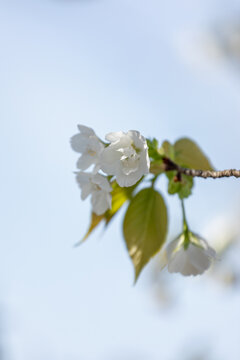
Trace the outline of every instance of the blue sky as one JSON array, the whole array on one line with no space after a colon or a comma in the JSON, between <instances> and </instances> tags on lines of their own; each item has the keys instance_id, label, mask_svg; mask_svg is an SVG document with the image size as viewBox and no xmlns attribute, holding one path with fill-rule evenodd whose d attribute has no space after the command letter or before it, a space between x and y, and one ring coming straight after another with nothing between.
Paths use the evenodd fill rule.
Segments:
<instances>
[{"instance_id":1,"label":"blue sky","mask_svg":"<svg viewBox=\"0 0 240 360\"><path fill-rule=\"evenodd\" d=\"M1 190L1 249L0 274L1 303L4 322L6 348L12 360L78 359L89 360L145 359L150 360L160 359L169 360L179 359L179 352L200 342L209 344L218 360L227 359L231 349L231 359L239 360L240 352L237 335L239 331L239 293L227 293L205 280L172 278L179 290L178 306L171 311L159 311L154 302L148 283L149 270L145 271L137 286L133 287L133 269L126 252L121 233L121 213L103 236L99 230L80 248L74 249L73 244L78 241L87 228L90 209L89 202L82 202L73 175L77 158L69 146L69 139L77 130L78 122L93 127L100 137L111 131L136 129L146 136L156 136L161 141L167 138L173 141L182 135L196 139L210 157L217 168L239 167L239 140L240 86L239 75L226 65L202 66L186 62L179 48L179 38L187 32L200 31L215 22L230 18L240 10L237 1L152 1L102 0L77 1L52 0L30 1L0 0L0 96L2 185ZM190 223L198 233L217 214L239 210L239 183L232 179L218 182L199 180L193 196L186 204ZM171 215L170 232L174 233L180 230L181 218L177 198L167 199ZM158 186L166 199L166 183L161 180Z\"/></svg>"}]
</instances>

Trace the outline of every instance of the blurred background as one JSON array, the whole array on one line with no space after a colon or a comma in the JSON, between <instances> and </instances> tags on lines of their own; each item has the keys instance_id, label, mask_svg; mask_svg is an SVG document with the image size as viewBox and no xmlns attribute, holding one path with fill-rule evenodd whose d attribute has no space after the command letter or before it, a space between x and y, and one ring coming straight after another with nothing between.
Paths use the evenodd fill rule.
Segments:
<instances>
[{"instance_id":1,"label":"blurred background","mask_svg":"<svg viewBox=\"0 0 240 360\"><path fill-rule=\"evenodd\" d=\"M160 260L156 257L143 272L136 286L133 286L133 268L125 248L121 228L123 210L119 213L106 231L96 230L84 245L78 248L73 247L86 231L90 218L90 203L82 202L73 174L78 155L70 149L69 138L77 132L77 123L92 127L100 137L111 131L137 129L146 137L156 136L160 142L166 139L173 141L182 136L193 138L210 158L216 169L240 168L239 154L240 108L240 3L236 0L148 0L0 0L0 120L1 194L0 303L0 360L240 360L239 332L240 328L240 287L239 242L240 192L239 181L235 179L219 180L197 180L192 197L185 202L191 229L205 237L218 251L218 260L211 270L203 277L187 278L160 272ZM160 179L158 186L167 202L170 217L169 240L181 231L181 213L177 197L167 197L165 179Z\"/></svg>"}]
</instances>

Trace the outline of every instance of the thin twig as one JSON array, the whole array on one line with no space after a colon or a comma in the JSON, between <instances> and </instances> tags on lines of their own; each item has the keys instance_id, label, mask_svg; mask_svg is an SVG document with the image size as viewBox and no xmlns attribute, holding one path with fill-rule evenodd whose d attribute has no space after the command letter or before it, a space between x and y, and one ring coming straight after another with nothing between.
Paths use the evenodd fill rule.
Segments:
<instances>
[{"instance_id":1,"label":"thin twig","mask_svg":"<svg viewBox=\"0 0 240 360\"><path fill-rule=\"evenodd\" d=\"M194 177L209 178L217 179L218 178L229 177L233 177L240 178L240 170L232 169L218 171L212 170L202 170L190 169L182 167L175 163L171 160L167 158L163 157L163 161L165 165L165 171L171 171L175 170L179 174L184 174L188 176Z\"/></svg>"}]
</instances>

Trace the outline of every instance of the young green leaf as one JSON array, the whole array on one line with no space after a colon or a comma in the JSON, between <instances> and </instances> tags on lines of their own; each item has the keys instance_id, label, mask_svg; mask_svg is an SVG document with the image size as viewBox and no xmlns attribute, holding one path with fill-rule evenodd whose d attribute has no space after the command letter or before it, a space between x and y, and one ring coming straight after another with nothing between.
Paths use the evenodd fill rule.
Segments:
<instances>
[{"instance_id":1,"label":"young green leaf","mask_svg":"<svg viewBox=\"0 0 240 360\"><path fill-rule=\"evenodd\" d=\"M167 211L165 203L160 193L152 188L147 188L140 191L131 201L125 215L123 226L124 237L125 239L129 254L133 262L135 269L135 281L136 281L142 269L148 262L161 248L165 241L167 232L167 226L168 222L167 217Z\"/></svg>"},{"instance_id":2,"label":"young green leaf","mask_svg":"<svg viewBox=\"0 0 240 360\"><path fill-rule=\"evenodd\" d=\"M131 197L132 193L136 187L135 185L131 187L120 187L117 183L115 180L112 184L113 190L111 194L112 194L112 207L105 214L105 221L107 226L108 224L113 217L127 200Z\"/></svg>"},{"instance_id":3,"label":"young green leaf","mask_svg":"<svg viewBox=\"0 0 240 360\"><path fill-rule=\"evenodd\" d=\"M166 141L165 140L162 144L160 151L161 154L170 159L173 161L174 161L175 157L175 151L174 146L169 143L171 142Z\"/></svg>"},{"instance_id":4,"label":"young green leaf","mask_svg":"<svg viewBox=\"0 0 240 360\"><path fill-rule=\"evenodd\" d=\"M98 215L93 212L91 214L91 221L88 229L85 235L76 245L76 246L82 244L89 236L92 232L99 224L104 218L104 214L100 215Z\"/></svg>"},{"instance_id":5,"label":"young green leaf","mask_svg":"<svg viewBox=\"0 0 240 360\"><path fill-rule=\"evenodd\" d=\"M176 141L174 145L175 155L175 161L178 165L194 169L207 170L213 170L213 166L211 164L209 160L203 152L195 142L187 138L182 138L177 141Z\"/></svg>"},{"instance_id":6,"label":"young green leaf","mask_svg":"<svg viewBox=\"0 0 240 360\"><path fill-rule=\"evenodd\" d=\"M181 185L180 191L178 193L180 199L183 199L189 197L192 193L192 188L194 184L193 178L191 176L187 176L184 174L182 174Z\"/></svg>"},{"instance_id":7,"label":"young green leaf","mask_svg":"<svg viewBox=\"0 0 240 360\"><path fill-rule=\"evenodd\" d=\"M161 160L162 157L161 156L159 152L158 143L157 139L153 138L154 139L147 139L148 151L149 156L151 160L155 161L157 160Z\"/></svg>"},{"instance_id":8,"label":"young green leaf","mask_svg":"<svg viewBox=\"0 0 240 360\"><path fill-rule=\"evenodd\" d=\"M177 172L175 171L170 171L166 173L169 180L168 187L168 193L172 195L178 193L180 199L182 199L186 198L191 195L193 184L194 186L193 178L182 173L179 179L177 177Z\"/></svg>"},{"instance_id":9,"label":"young green leaf","mask_svg":"<svg viewBox=\"0 0 240 360\"><path fill-rule=\"evenodd\" d=\"M155 174L153 175L158 175L164 172L165 170L164 164L162 160L158 160L156 161L152 161L150 164L150 173Z\"/></svg>"}]
</instances>

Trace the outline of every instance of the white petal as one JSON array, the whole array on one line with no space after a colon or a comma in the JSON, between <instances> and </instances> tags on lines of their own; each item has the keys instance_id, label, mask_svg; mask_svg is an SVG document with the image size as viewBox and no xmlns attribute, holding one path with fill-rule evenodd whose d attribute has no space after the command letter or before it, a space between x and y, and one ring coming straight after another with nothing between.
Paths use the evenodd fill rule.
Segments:
<instances>
[{"instance_id":1,"label":"white petal","mask_svg":"<svg viewBox=\"0 0 240 360\"><path fill-rule=\"evenodd\" d=\"M112 188L109 183L106 177L100 174L97 174L92 177L92 181L93 183L99 185L101 189L105 191L110 192L112 191Z\"/></svg>"},{"instance_id":2,"label":"white petal","mask_svg":"<svg viewBox=\"0 0 240 360\"><path fill-rule=\"evenodd\" d=\"M92 183L90 182L91 174L86 173L82 172L78 172L76 176L76 180L81 190L81 199L84 200L86 199L88 195L92 192Z\"/></svg>"},{"instance_id":3,"label":"white petal","mask_svg":"<svg viewBox=\"0 0 240 360\"><path fill-rule=\"evenodd\" d=\"M90 136L88 142L88 148L92 151L96 152L98 155L103 151L104 147L104 146L99 139L95 136Z\"/></svg>"},{"instance_id":4,"label":"white petal","mask_svg":"<svg viewBox=\"0 0 240 360\"><path fill-rule=\"evenodd\" d=\"M114 150L109 147L108 147L104 149L100 157L100 160L101 168L105 173L109 175L113 175L116 173L117 169L120 165L120 160L121 154L117 151Z\"/></svg>"},{"instance_id":5,"label":"white petal","mask_svg":"<svg viewBox=\"0 0 240 360\"><path fill-rule=\"evenodd\" d=\"M89 127L82 125L79 124L78 127L79 131L83 134L87 135L88 136L95 135L95 133L93 129Z\"/></svg>"},{"instance_id":6,"label":"white petal","mask_svg":"<svg viewBox=\"0 0 240 360\"><path fill-rule=\"evenodd\" d=\"M92 165L96 163L98 159L96 158L98 157L87 154L84 153L78 160L77 163L77 168L82 169L80 170L85 170L91 166Z\"/></svg>"},{"instance_id":7,"label":"white petal","mask_svg":"<svg viewBox=\"0 0 240 360\"><path fill-rule=\"evenodd\" d=\"M183 267L184 269L185 264L187 260L187 257L183 249L180 249L180 250L173 254L173 256L169 259L168 264L168 271L171 273L175 273L180 272L181 274Z\"/></svg>"},{"instance_id":8,"label":"white petal","mask_svg":"<svg viewBox=\"0 0 240 360\"><path fill-rule=\"evenodd\" d=\"M198 238L198 240L200 244L205 250L205 251L210 258L216 259L216 252L213 248L209 246L208 242L204 239L202 238Z\"/></svg>"},{"instance_id":9,"label":"white petal","mask_svg":"<svg viewBox=\"0 0 240 360\"><path fill-rule=\"evenodd\" d=\"M175 253L174 252L168 264L168 271L171 273L180 273L185 276L196 275L200 274L199 273L198 269L197 269L190 263L189 259L188 252L182 248Z\"/></svg>"},{"instance_id":10,"label":"white petal","mask_svg":"<svg viewBox=\"0 0 240 360\"><path fill-rule=\"evenodd\" d=\"M201 274L210 267L211 263L211 261L205 250L202 249L194 245L190 244L187 250L189 258L189 260L193 266L197 269L199 274Z\"/></svg>"},{"instance_id":11,"label":"white petal","mask_svg":"<svg viewBox=\"0 0 240 360\"><path fill-rule=\"evenodd\" d=\"M123 135L124 137L124 132L120 131L118 132L113 132L106 134L105 139L110 142L114 142L119 141L119 140Z\"/></svg>"},{"instance_id":12,"label":"white petal","mask_svg":"<svg viewBox=\"0 0 240 360\"><path fill-rule=\"evenodd\" d=\"M135 146L139 149L143 149L144 145L146 142L145 138L144 137L140 135L139 131L133 130L131 130L127 132L127 135L131 137L133 141Z\"/></svg>"},{"instance_id":13,"label":"white petal","mask_svg":"<svg viewBox=\"0 0 240 360\"><path fill-rule=\"evenodd\" d=\"M140 158L140 163L139 167L142 173L142 174L147 175L149 173L150 165L150 161L147 149L146 149L142 151Z\"/></svg>"},{"instance_id":14,"label":"white petal","mask_svg":"<svg viewBox=\"0 0 240 360\"><path fill-rule=\"evenodd\" d=\"M123 174L125 173L119 172L116 176L116 180L119 186L122 187L129 187L134 185L141 179L142 175L142 174L138 172L132 173L128 175Z\"/></svg>"},{"instance_id":15,"label":"white petal","mask_svg":"<svg viewBox=\"0 0 240 360\"><path fill-rule=\"evenodd\" d=\"M130 147L133 143L133 142L132 138L128 135L124 133L124 134L119 140L117 143L117 144L119 147L120 148L125 148ZM113 147L114 145L115 144L110 145Z\"/></svg>"},{"instance_id":16,"label":"white petal","mask_svg":"<svg viewBox=\"0 0 240 360\"><path fill-rule=\"evenodd\" d=\"M81 153L85 151L86 151L87 146L88 142L88 138L81 134L76 134L70 139L70 143L73 150L77 152Z\"/></svg>"},{"instance_id":17,"label":"white petal","mask_svg":"<svg viewBox=\"0 0 240 360\"><path fill-rule=\"evenodd\" d=\"M181 241L181 237L177 237L177 238L169 243L166 248L167 257L170 259L173 253L178 246L179 242Z\"/></svg>"},{"instance_id":18,"label":"white petal","mask_svg":"<svg viewBox=\"0 0 240 360\"><path fill-rule=\"evenodd\" d=\"M107 192L99 190L98 191L94 191L92 194L91 202L92 204L92 211L98 215L100 215L106 212L106 210L110 208L111 206L111 195Z\"/></svg>"},{"instance_id":19,"label":"white petal","mask_svg":"<svg viewBox=\"0 0 240 360\"><path fill-rule=\"evenodd\" d=\"M197 268L195 268L189 261L185 263L181 271L181 274L185 276L191 276L191 275L195 276L200 274Z\"/></svg>"},{"instance_id":20,"label":"white petal","mask_svg":"<svg viewBox=\"0 0 240 360\"><path fill-rule=\"evenodd\" d=\"M99 163L95 164L94 169L93 167L92 173L93 175L97 174L101 167L101 165L102 164Z\"/></svg>"},{"instance_id":21,"label":"white petal","mask_svg":"<svg viewBox=\"0 0 240 360\"><path fill-rule=\"evenodd\" d=\"M80 187L85 184L90 182L91 174L80 171L81 172L77 172L76 175L76 180Z\"/></svg>"},{"instance_id":22,"label":"white petal","mask_svg":"<svg viewBox=\"0 0 240 360\"><path fill-rule=\"evenodd\" d=\"M83 185L81 189L81 199L84 200L91 194L93 189L92 190L92 185L89 181L89 183Z\"/></svg>"},{"instance_id":23,"label":"white petal","mask_svg":"<svg viewBox=\"0 0 240 360\"><path fill-rule=\"evenodd\" d=\"M208 249L205 250L206 254L211 258L213 259L217 259L217 255L215 250L209 246Z\"/></svg>"}]
</instances>

